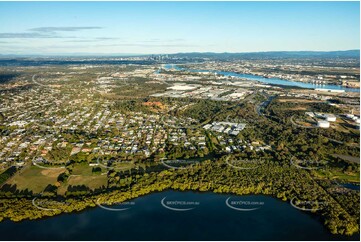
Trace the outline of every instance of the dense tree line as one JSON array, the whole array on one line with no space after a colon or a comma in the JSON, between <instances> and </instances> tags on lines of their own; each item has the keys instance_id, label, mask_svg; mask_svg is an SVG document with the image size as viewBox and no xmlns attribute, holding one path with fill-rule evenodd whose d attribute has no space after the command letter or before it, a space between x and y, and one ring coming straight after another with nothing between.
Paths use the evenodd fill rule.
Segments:
<instances>
[{"instance_id":1,"label":"dense tree line","mask_svg":"<svg viewBox=\"0 0 361 242\"><path fill-rule=\"evenodd\" d=\"M17 168L13 166L11 167L10 167L6 170L0 174L0 186L8 179L16 173L17 169Z\"/></svg>"},{"instance_id":2,"label":"dense tree line","mask_svg":"<svg viewBox=\"0 0 361 242\"><path fill-rule=\"evenodd\" d=\"M339 194L336 198L325 190L323 186L319 184L313 179L308 171L298 169L291 165L268 161L254 169L243 170L233 168L225 163L226 156L216 161L206 161L192 165L188 169L166 170L158 172L129 174L125 176L117 172L111 172L109 182L112 187L107 194L103 192L96 196L88 193L86 187L72 187L71 191L75 197L69 197L65 203L59 205L57 210L52 211L34 210L29 199L1 199L3 209L0 219L11 219L15 221L26 219L34 219L46 216L52 216L63 212L79 211L88 207L96 207L96 201L108 204L125 201L156 191L162 191L166 189L173 189L183 191L189 190L202 191L212 191L218 193L229 193L238 195L255 194L261 194L270 195L286 201L296 198L302 201L322 201L326 204L320 211L316 205L312 205L315 212L321 215L325 224L332 233L350 235L358 231L359 225L359 215L349 206L343 205L352 199L352 204L357 207L359 203L359 197L343 195Z\"/></svg>"}]
</instances>

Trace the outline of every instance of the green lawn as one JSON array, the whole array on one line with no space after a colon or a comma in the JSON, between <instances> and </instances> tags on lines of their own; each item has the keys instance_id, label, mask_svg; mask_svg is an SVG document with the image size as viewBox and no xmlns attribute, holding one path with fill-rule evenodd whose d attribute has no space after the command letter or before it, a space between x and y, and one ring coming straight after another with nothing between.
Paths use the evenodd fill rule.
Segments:
<instances>
[{"instance_id":1,"label":"green lawn","mask_svg":"<svg viewBox=\"0 0 361 242\"><path fill-rule=\"evenodd\" d=\"M59 175L67 169L44 169L31 165L26 167L19 173L14 176L7 181L7 184L16 185L18 190L23 190L27 189L35 193L41 193L49 184L54 185L57 183L57 179Z\"/></svg>"},{"instance_id":2,"label":"green lawn","mask_svg":"<svg viewBox=\"0 0 361 242\"><path fill-rule=\"evenodd\" d=\"M136 166L132 163L130 162L127 162L123 163L119 163L114 165L114 169L119 170L117 171L122 171L129 170L135 167Z\"/></svg>"},{"instance_id":3,"label":"green lawn","mask_svg":"<svg viewBox=\"0 0 361 242\"><path fill-rule=\"evenodd\" d=\"M81 163L79 164L74 164L74 166L71 173L68 178L67 182L61 187L60 188L59 187L58 194L65 194L67 187L71 185L74 186L80 185L84 185L88 187L93 190L102 186L106 186L107 184L107 178L106 174L101 174L93 173L92 171L93 167L91 167L86 163ZM102 172L100 173L105 173L108 171L104 168L102 168Z\"/></svg>"},{"instance_id":4,"label":"green lawn","mask_svg":"<svg viewBox=\"0 0 361 242\"><path fill-rule=\"evenodd\" d=\"M314 170L314 174L317 176L321 178L325 178L329 179L334 180L334 179L343 180L347 182L360 182L360 175L359 173L349 174L344 173L335 169L331 169L333 170L324 171L326 170Z\"/></svg>"},{"instance_id":5,"label":"green lawn","mask_svg":"<svg viewBox=\"0 0 361 242\"><path fill-rule=\"evenodd\" d=\"M92 167L91 167L86 163L80 163L78 164L74 164L74 167L72 169L71 175L76 175L87 176L91 176L93 175L92 171Z\"/></svg>"}]
</instances>

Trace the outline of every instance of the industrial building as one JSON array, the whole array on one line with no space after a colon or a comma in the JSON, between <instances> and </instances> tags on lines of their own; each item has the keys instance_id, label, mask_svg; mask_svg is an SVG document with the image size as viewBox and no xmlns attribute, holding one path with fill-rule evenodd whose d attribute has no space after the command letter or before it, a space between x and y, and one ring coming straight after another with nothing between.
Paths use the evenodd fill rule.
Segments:
<instances>
[{"instance_id":1,"label":"industrial building","mask_svg":"<svg viewBox=\"0 0 361 242\"><path fill-rule=\"evenodd\" d=\"M330 123L328 121L320 120L317 122L317 126L321 128L329 128L330 127Z\"/></svg>"}]
</instances>

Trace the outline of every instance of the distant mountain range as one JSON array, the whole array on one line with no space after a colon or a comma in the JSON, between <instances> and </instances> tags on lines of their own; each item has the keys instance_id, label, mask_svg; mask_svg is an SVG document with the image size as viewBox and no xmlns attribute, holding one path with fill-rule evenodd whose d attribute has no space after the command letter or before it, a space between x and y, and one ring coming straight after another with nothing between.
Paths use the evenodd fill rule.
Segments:
<instances>
[{"instance_id":1,"label":"distant mountain range","mask_svg":"<svg viewBox=\"0 0 361 242\"><path fill-rule=\"evenodd\" d=\"M168 56L172 57L176 57L183 58L181 57L196 58L204 58L227 59L276 59L281 58L279 59L290 58L356 58L360 59L360 50L347 50L345 51L280 51L258 52L253 52L233 53L223 52L225 53L204 52L180 53L168 55Z\"/></svg>"},{"instance_id":2,"label":"distant mountain range","mask_svg":"<svg viewBox=\"0 0 361 242\"><path fill-rule=\"evenodd\" d=\"M93 54L92 53L86 54L82 53L66 54L47 54L49 55L41 54L26 55L16 54L0 54L0 59L11 58L79 58L103 58L130 57L134 57L138 56L141 57L163 55L168 55L168 57L187 58L200 58L223 59L268 59L303 58L301 59L310 58L355 58L360 59L360 50L347 50L343 51L278 51L256 52L250 52L232 53L226 52L222 53L208 52L192 52L186 53L164 54L123 54L119 53L109 54L103 54L99 53Z\"/></svg>"}]
</instances>

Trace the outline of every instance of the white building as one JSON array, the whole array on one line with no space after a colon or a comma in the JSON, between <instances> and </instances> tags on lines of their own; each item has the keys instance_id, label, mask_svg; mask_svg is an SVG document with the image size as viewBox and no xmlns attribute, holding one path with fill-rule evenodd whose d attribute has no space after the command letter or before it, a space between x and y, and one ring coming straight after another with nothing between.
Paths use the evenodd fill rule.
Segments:
<instances>
[{"instance_id":1,"label":"white building","mask_svg":"<svg viewBox=\"0 0 361 242\"><path fill-rule=\"evenodd\" d=\"M318 120L317 126L321 128L329 128L330 127L330 123L328 121L320 120L319 122Z\"/></svg>"},{"instance_id":2,"label":"white building","mask_svg":"<svg viewBox=\"0 0 361 242\"><path fill-rule=\"evenodd\" d=\"M332 114L324 114L324 116L325 120L331 122L335 122L336 120L336 116Z\"/></svg>"},{"instance_id":3,"label":"white building","mask_svg":"<svg viewBox=\"0 0 361 242\"><path fill-rule=\"evenodd\" d=\"M311 117L314 117L315 116L313 112L306 112L305 114Z\"/></svg>"}]
</instances>

